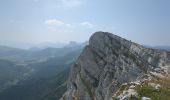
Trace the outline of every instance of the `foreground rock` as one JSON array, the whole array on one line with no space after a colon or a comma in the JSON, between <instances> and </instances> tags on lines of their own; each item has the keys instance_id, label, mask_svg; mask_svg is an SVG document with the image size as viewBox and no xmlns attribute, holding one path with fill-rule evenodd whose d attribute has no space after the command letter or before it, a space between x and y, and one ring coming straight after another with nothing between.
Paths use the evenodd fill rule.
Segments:
<instances>
[{"instance_id":1,"label":"foreground rock","mask_svg":"<svg viewBox=\"0 0 170 100\"><path fill-rule=\"evenodd\" d=\"M146 80L148 80L153 77L158 77L167 73L168 73L170 64L170 53L163 50L157 50L149 48L146 48L138 44L132 42L110 33L104 32L95 32L91 37L89 41L89 45L86 46L71 70L70 75L67 92L63 96L60 100L111 100L116 98L122 100L126 99L132 94L136 96L138 94L132 89L135 85L132 83L140 84ZM125 92L121 94L116 95L120 89L123 84L130 84L129 89L130 90L126 90L130 95L126 94Z\"/></svg>"}]
</instances>

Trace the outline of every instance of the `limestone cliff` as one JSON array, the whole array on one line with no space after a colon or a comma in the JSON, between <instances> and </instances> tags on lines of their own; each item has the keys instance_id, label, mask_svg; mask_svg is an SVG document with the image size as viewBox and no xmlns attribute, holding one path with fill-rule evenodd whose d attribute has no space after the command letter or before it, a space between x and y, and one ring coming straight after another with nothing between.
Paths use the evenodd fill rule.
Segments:
<instances>
[{"instance_id":1,"label":"limestone cliff","mask_svg":"<svg viewBox=\"0 0 170 100\"><path fill-rule=\"evenodd\" d=\"M138 82L140 83L144 78L148 79L150 76L155 75L160 75L156 73L168 73L169 68L170 64L170 53L163 50L158 50L149 48L145 48L144 46L137 44L120 37L107 32L95 32L91 37L89 41L89 45L86 46L74 65L71 70L68 85L68 89L61 99L62 100L112 100L113 98L114 97L118 99L122 97L116 97L115 95L122 85L134 82Z\"/></svg>"}]
</instances>

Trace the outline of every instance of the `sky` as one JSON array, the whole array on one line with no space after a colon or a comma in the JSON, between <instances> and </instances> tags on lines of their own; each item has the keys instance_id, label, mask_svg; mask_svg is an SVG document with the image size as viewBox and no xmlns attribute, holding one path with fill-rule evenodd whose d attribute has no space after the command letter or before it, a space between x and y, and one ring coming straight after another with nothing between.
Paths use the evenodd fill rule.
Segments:
<instances>
[{"instance_id":1,"label":"sky","mask_svg":"<svg viewBox=\"0 0 170 100\"><path fill-rule=\"evenodd\" d=\"M127 39L141 44L154 46L157 45L170 45L170 0L0 0L0 45L6 45L13 46L17 45L38 44L47 42L52 43L60 42L61 43L66 43L70 41L74 41L81 42L87 41L92 34L97 31L106 31L120 36Z\"/></svg>"}]
</instances>

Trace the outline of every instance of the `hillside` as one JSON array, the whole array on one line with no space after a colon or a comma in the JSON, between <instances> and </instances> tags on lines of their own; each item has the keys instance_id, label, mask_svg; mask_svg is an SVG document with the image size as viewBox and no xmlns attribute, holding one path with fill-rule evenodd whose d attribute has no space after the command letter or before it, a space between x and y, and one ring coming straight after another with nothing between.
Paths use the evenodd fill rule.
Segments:
<instances>
[{"instance_id":1,"label":"hillside","mask_svg":"<svg viewBox=\"0 0 170 100\"><path fill-rule=\"evenodd\" d=\"M74 46L76 47L69 46L71 47L55 48L48 48L37 51L31 52L33 51L26 51L25 55L26 54L32 54L30 55L29 55L28 59L24 59L27 57L16 54L9 48L12 54L16 55L14 58L8 60L2 56L0 56L1 60L0 61L0 100L55 100L61 98L63 94L66 90L66 82L68 78L68 75L70 68L74 62L81 52L83 47L84 46ZM22 58L22 62L20 62L20 61L16 56L18 56ZM6 52L6 55L11 56L5 49L4 52ZM15 49L16 51L19 49ZM1 53L1 48L0 51Z\"/></svg>"}]
</instances>

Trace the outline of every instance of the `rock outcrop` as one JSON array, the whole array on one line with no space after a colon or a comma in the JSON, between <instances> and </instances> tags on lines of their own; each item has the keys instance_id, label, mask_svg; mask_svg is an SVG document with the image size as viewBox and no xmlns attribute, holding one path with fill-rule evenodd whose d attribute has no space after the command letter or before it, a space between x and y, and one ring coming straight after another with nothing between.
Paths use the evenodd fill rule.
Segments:
<instances>
[{"instance_id":1,"label":"rock outcrop","mask_svg":"<svg viewBox=\"0 0 170 100\"><path fill-rule=\"evenodd\" d=\"M95 32L91 37L89 41L89 45L86 46L74 65L71 70L68 85L68 89L61 99L62 100L112 100L115 95L120 88L123 84L128 84L138 82L135 84L140 84L141 80L147 79L151 76L156 75L167 73L168 73L170 66L170 53L166 51L162 50L158 50L149 48L145 48L144 46L137 44L120 37L107 32ZM121 99L119 95L117 99L119 99L123 100L125 99Z\"/></svg>"}]
</instances>

